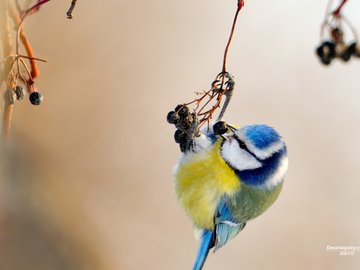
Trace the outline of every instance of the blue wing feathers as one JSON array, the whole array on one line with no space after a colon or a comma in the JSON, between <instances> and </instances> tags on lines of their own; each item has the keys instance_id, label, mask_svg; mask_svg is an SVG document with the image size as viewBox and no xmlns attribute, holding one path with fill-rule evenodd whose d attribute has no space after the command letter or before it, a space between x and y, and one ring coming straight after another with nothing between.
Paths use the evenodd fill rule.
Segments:
<instances>
[{"instance_id":1,"label":"blue wing feathers","mask_svg":"<svg viewBox=\"0 0 360 270\"><path fill-rule=\"evenodd\" d=\"M234 218L227 204L227 199L223 199L219 205L217 213L215 219L215 247L214 252L215 252L238 234L245 226L247 222L240 222Z\"/></svg>"}]
</instances>

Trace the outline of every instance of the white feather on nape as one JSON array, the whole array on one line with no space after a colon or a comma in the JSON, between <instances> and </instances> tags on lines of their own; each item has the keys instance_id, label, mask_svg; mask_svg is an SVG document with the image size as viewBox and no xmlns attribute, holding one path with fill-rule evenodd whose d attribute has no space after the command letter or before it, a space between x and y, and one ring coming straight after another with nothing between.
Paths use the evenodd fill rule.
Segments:
<instances>
[{"instance_id":1,"label":"white feather on nape","mask_svg":"<svg viewBox=\"0 0 360 270\"><path fill-rule=\"evenodd\" d=\"M231 167L240 171L260 168L262 165L259 161L246 151L240 148L236 140L228 140L230 141L225 141L223 145L221 150L221 154L224 159Z\"/></svg>"},{"instance_id":2,"label":"white feather on nape","mask_svg":"<svg viewBox=\"0 0 360 270\"><path fill-rule=\"evenodd\" d=\"M275 187L283 181L288 168L288 158L285 154L280 161L280 163L276 172L267 179L263 185L257 186L257 188L264 189L271 189L274 187Z\"/></svg>"}]
</instances>

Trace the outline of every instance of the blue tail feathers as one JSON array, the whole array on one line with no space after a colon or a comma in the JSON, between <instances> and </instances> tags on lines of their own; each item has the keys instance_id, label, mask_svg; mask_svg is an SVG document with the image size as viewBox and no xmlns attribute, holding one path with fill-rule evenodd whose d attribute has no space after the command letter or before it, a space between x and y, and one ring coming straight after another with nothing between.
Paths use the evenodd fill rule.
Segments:
<instances>
[{"instance_id":1,"label":"blue tail feathers","mask_svg":"<svg viewBox=\"0 0 360 270\"><path fill-rule=\"evenodd\" d=\"M202 234L200 245L196 259L193 267L192 270L201 270L204 264L207 257L209 251L214 245L214 232L209 230L204 230Z\"/></svg>"}]
</instances>

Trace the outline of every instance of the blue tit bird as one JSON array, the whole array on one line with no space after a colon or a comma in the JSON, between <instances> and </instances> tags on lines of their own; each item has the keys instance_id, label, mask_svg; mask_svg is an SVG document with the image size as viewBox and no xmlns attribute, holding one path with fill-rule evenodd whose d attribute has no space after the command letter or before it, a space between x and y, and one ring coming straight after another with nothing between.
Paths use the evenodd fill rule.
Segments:
<instances>
[{"instance_id":1,"label":"blue tit bird","mask_svg":"<svg viewBox=\"0 0 360 270\"><path fill-rule=\"evenodd\" d=\"M264 125L250 125L238 129L232 128L222 135L217 135L212 130L193 139L193 147L184 153L174 170L175 180L175 190L179 201L194 224L194 230L201 236L200 245L193 269L198 270L202 269L209 251L212 247L216 251L237 235L245 226L248 221L257 217L269 208L277 198L282 188L284 177L288 167L287 148L281 136L271 127Z\"/></svg>"}]
</instances>

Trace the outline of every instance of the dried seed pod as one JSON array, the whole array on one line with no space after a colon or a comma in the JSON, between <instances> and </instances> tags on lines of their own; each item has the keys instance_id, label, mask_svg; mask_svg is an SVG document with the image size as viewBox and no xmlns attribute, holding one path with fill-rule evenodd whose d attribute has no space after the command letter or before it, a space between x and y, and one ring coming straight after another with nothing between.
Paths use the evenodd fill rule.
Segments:
<instances>
[{"instance_id":1,"label":"dried seed pod","mask_svg":"<svg viewBox=\"0 0 360 270\"><path fill-rule=\"evenodd\" d=\"M175 142L180 144L185 143L186 143L187 139L187 134L184 132L180 130L176 130L175 134L174 135Z\"/></svg>"},{"instance_id":2,"label":"dried seed pod","mask_svg":"<svg viewBox=\"0 0 360 270\"><path fill-rule=\"evenodd\" d=\"M43 99L43 95L42 97L41 93L37 92L32 92L29 97L29 99L32 105L40 105Z\"/></svg>"},{"instance_id":3,"label":"dried seed pod","mask_svg":"<svg viewBox=\"0 0 360 270\"><path fill-rule=\"evenodd\" d=\"M332 29L331 30L331 36L334 42L337 43L342 43L343 41L343 32L340 28L336 27Z\"/></svg>"},{"instance_id":4,"label":"dried seed pod","mask_svg":"<svg viewBox=\"0 0 360 270\"><path fill-rule=\"evenodd\" d=\"M179 144L181 152L184 152L182 153L186 152L187 149L186 144L187 143L180 143L180 146Z\"/></svg>"},{"instance_id":5,"label":"dried seed pod","mask_svg":"<svg viewBox=\"0 0 360 270\"><path fill-rule=\"evenodd\" d=\"M167 119L168 123L172 124L176 124L178 122L179 118L178 114L174 111L170 111L167 116Z\"/></svg>"},{"instance_id":6,"label":"dried seed pod","mask_svg":"<svg viewBox=\"0 0 360 270\"><path fill-rule=\"evenodd\" d=\"M324 58L320 58L320 61L325 65L329 65L330 64L332 60L330 58L322 57Z\"/></svg>"},{"instance_id":7,"label":"dried seed pod","mask_svg":"<svg viewBox=\"0 0 360 270\"><path fill-rule=\"evenodd\" d=\"M179 122L177 124L178 127L180 127L180 129L188 131L192 126L194 122L194 118L192 114L188 115L184 118L180 118Z\"/></svg>"},{"instance_id":8,"label":"dried seed pod","mask_svg":"<svg viewBox=\"0 0 360 270\"><path fill-rule=\"evenodd\" d=\"M336 56L346 62L350 60L351 57L351 53L349 53L348 48L345 43L337 43L335 47L336 52Z\"/></svg>"},{"instance_id":9,"label":"dried seed pod","mask_svg":"<svg viewBox=\"0 0 360 270\"><path fill-rule=\"evenodd\" d=\"M347 50L349 49L347 48L342 52L341 56L340 54L339 56L342 60L346 62L349 61L352 55L351 51Z\"/></svg>"},{"instance_id":10,"label":"dried seed pod","mask_svg":"<svg viewBox=\"0 0 360 270\"><path fill-rule=\"evenodd\" d=\"M13 89L8 89L5 93L4 95L5 101L7 104L13 105L15 102L17 98L16 99L16 94Z\"/></svg>"},{"instance_id":11,"label":"dried seed pod","mask_svg":"<svg viewBox=\"0 0 360 270\"><path fill-rule=\"evenodd\" d=\"M360 46L357 42L353 42L353 43L349 45L348 50L351 54L352 55L357 56L355 57L360 57Z\"/></svg>"},{"instance_id":12,"label":"dried seed pod","mask_svg":"<svg viewBox=\"0 0 360 270\"><path fill-rule=\"evenodd\" d=\"M328 65L331 63L332 59L336 57L336 47L334 43L330 41L325 41L316 49L316 53L318 56L320 60L324 65Z\"/></svg>"},{"instance_id":13,"label":"dried seed pod","mask_svg":"<svg viewBox=\"0 0 360 270\"><path fill-rule=\"evenodd\" d=\"M16 99L18 100L22 100L24 98L25 94L25 93L24 89L20 86L16 86L14 89L14 91L16 95Z\"/></svg>"},{"instance_id":14,"label":"dried seed pod","mask_svg":"<svg viewBox=\"0 0 360 270\"><path fill-rule=\"evenodd\" d=\"M330 41L324 41L318 49L318 55L321 56L332 59L336 57L336 47L335 43L334 43Z\"/></svg>"},{"instance_id":15,"label":"dried seed pod","mask_svg":"<svg viewBox=\"0 0 360 270\"><path fill-rule=\"evenodd\" d=\"M331 62L336 56L336 47L334 43L330 41L324 41L316 50L316 54L317 54L321 62L325 65L329 65Z\"/></svg>"},{"instance_id":16,"label":"dried seed pod","mask_svg":"<svg viewBox=\"0 0 360 270\"><path fill-rule=\"evenodd\" d=\"M175 112L177 112L180 118L186 118L190 113L190 109L185 105L179 105L175 108Z\"/></svg>"}]
</instances>

